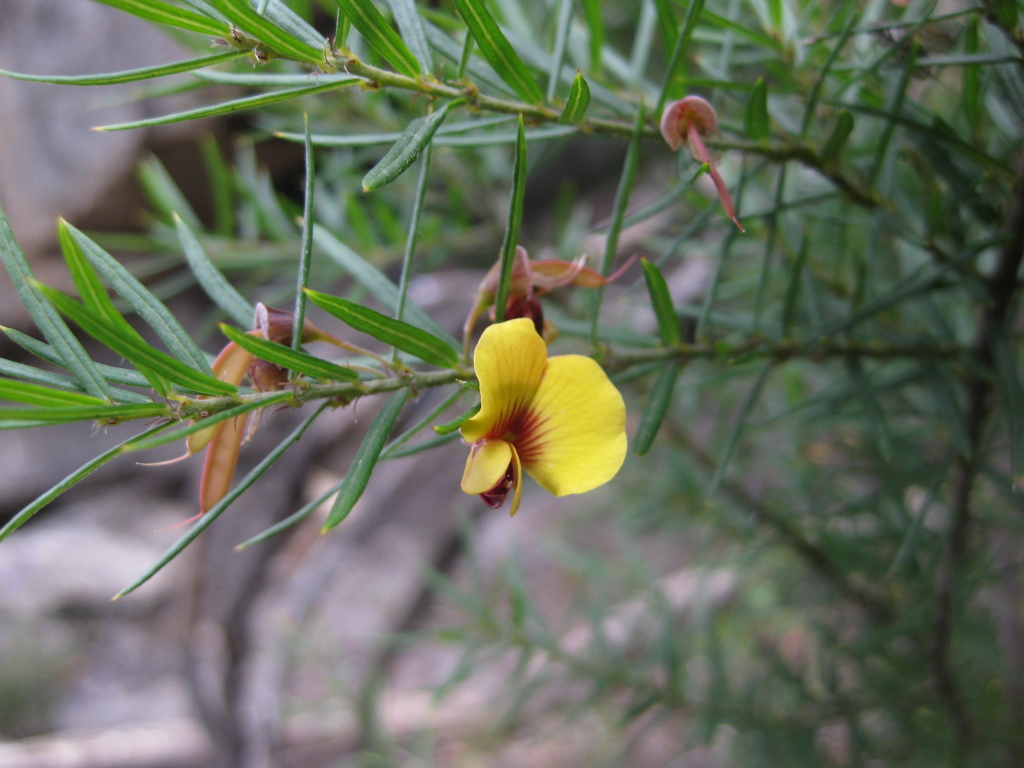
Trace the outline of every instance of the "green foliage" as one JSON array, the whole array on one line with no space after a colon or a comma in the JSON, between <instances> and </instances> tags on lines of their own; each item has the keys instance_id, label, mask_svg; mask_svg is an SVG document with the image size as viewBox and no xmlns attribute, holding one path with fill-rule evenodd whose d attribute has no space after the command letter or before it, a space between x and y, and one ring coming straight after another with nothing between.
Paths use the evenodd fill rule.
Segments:
<instances>
[{"instance_id":1,"label":"green foliage","mask_svg":"<svg viewBox=\"0 0 1024 768\"><path fill-rule=\"evenodd\" d=\"M97 86L172 77L170 88L207 91L206 106L102 128L124 130L247 111L252 136L227 156L204 144L215 210L207 227L159 163L148 160L139 173L155 213L144 236L88 235L61 221L59 241L77 297L38 283L0 208L0 257L41 338L4 328L30 361L0 360L0 429L89 421L128 431L127 421L146 425L27 504L0 530L1 540L106 462L187 438L261 408L318 403L302 423L120 595L136 589L177 556L290 448L325 409L368 397L383 400L343 480L243 546L251 546L296 524L333 498L322 534L345 520L383 462L458 439L460 396L478 401L464 341L411 298L415 278L499 265L492 301L499 322L518 299L537 301L561 335L551 348L592 354L614 377L630 406L631 455L615 482L533 541L547 572L576 597L559 617L541 603L546 588L512 560L486 569L466 533L467 578L432 574L428 587L462 618L421 640L458 645L463 659L440 695L466 683L493 658L515 658L490 738L499 742L539 711L554 734L592 710L608 737L580 764L637 765L645 734L659 728L674 765L705 744L725 765L1015 765L1024 758L1018 719L1024 675L1017 652L1024 618L993 595L1019 594L1024 430L1019 273L1024 252L1024 47L1018 3L1007 0L940 13L935 3L818 3L802 0L596 2L455 0L453 4L337 0L341 26L335 39L321 39L309 17L281 1L103 2L195 41L196 58L137 70L75 77L0 74L45 82ZM272 340L223 324L228 340L292 372L283 389L261 393L233 380L203 351L224 345L168 309L167 296L194 283L214 302L206 329L223 319L248 329L256 302L305 309L305 299L389 350L384 355L353 347L341 362L300 351L302 323ZM705 97L718 114L700 159L691 135L673 156L658 130L663 106L690 94ZM254 144L271 135L304 144L306 178L298 200L257 166ZM543 259L576 259L590 235L598 260L554 286L514 284L516 245ZM704 186L714 163L747 230L740 234ZM412 426L399 423L413 395L440 386L451 390ZM642 248L642 267L606 282L617 264ZM464 318L478 297L453 295L444 301ZM122 368L93 360L96 351L124 360ZM528 497L514 524L531 527ZM137 250L130 270L112 255ZM209 56L210 37L229 50Z\"/></svg>"}]
</instances>

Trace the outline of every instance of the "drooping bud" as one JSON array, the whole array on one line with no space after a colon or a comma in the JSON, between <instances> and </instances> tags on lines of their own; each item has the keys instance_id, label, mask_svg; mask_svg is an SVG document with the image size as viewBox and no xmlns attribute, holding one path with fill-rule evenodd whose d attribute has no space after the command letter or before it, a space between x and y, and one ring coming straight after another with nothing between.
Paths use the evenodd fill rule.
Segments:
<instances>
[{"instance_id":1,"label":"drooping bud","mask_svg":"<svg viewBox=\"0 0 1024 768\"><path fill-rule=\"evenodd\" d=\"M701 137L709 133L716 133L718 129L717 115L711 104L701 97L691 95L668 105L663 112L660 125L661 133L671 149L677 150L685 143L689 145L692 154L697 161L708 165L708 172L714 183L724 210L741 231L745 231L736 216L734 207L727 188Z\"/></svg>"}]
</instances>

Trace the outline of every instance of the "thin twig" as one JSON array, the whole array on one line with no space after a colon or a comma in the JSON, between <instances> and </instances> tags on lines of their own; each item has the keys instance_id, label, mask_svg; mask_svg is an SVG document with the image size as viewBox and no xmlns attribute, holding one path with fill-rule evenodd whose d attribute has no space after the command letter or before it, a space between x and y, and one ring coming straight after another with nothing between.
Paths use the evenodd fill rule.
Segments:
<instances>
[{"instance_id":1,"label":"thin twig","mask_svg":"<svg viewBox=\"0 0 1024 768\"><path fill-rule=\"evenodd\" d=\"M976 364L970 367L965 384L965 413L968 441L968 452L960 456L955 469L951 507L952 516L945 550L939 566L935 585L936 601L931 662L937 688L948 709L955 728L961 755L969 754L975 730L952 669L951 642L954 623L954 595L961 568L970 551L969 540L973 515L972 502L974 483L980 466L984 429L991 415L994 379L990 374L994 367L996 343L1008 319L1019 288L1018 275L1024 254L1024 170L1018 176L1008 222L1008 238L1000 252L997 264L986 282L990 299L980 310L972 349Z\"/></svg>"}]
</instances>

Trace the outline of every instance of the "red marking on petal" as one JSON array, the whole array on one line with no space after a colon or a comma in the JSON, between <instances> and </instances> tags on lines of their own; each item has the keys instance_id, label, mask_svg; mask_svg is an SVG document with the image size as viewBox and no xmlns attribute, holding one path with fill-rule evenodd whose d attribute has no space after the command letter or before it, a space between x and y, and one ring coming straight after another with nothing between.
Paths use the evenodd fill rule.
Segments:
<instances>
[{"instance_id":1,"label":"red marking on petal","mask_svg":"<svg viewBox=\"0 0 1024 768\"><path fill-rule=\"evenodd\" d=\"M495 486L491 489L479 495L482 500L491 508L496 509L502 506L507 496L515 487L516 481L514 465L514 461L509 464L505 473Z\"/></svg>"}]
</instances>

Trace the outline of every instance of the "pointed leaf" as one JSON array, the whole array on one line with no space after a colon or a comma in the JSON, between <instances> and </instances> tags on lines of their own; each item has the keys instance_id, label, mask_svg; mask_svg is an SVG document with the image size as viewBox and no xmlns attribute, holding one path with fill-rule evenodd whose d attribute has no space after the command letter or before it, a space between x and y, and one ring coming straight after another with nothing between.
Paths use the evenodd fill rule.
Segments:
<instances>
[{"instance_id":1,"label":"pointed leaf","mask_svg":"<svg viewBox=\"0 0 1024 768\"><path fill-rule=\"evenodd\" d=\"M126 12L148 21L159 23L185 30L218 37L229 34L229 29L221 23L189 10L158 0L98 0L96 1Z\"/></svg>"},{"instance_id":2,"label":"pointed leaf","mask_svg":"<svg viewBox=\"0 0 1024 768\"><path fill-rule=\"evenodd\" d=\"M237 391L237 387L198 372L159 350L139 342L136 338L126 335L99 315L93 313L81 304L60 292L46 286L39 285L39 290L64 314L73 320L88 334L143 369L152 370L169 381L189 388L201 394L234 395Z\"/></svg>"},{"instance_id":3,"label":"pointed leaf","mask_svg":"<svg viewBox=\"0 0 1024 768\"><path fill-rule=\"evenodd\" d=\"M589 85L578 70L573 81L568 99L558 119L559 124L574 124L582 121L590 102L590 92Z\"/></svg>"},{"instance_id":4,"label":"pointed leaf","mask_svg":"<svg viewBox=\"0 0 1024 768\"><path fill-rule=\"evenodd\" d=\"M179 240L190 266L199 284L211 299L230 317L239 325L249 325L255 315L254 307L230 284L221 272L212 262L193 232L180 217L175 216L175 223Z\"/></svg>"},{"instance_id":5,"label":"pointed leaf","mask_svg":"<svg viewBox=\"0 0 1024 768\"><path fill-rule=\"evenodd\" d=\"M72 377L62 374L43 370L27 365L0 358L0 374L11 376L34 383L55 387L61 390L82 393L82 387L80 383ZM121 389L112 389L112 395L115 402L150 403L152 399L140 393ZM97 399L92 396L87 395L92 403ZM146 386L146 381L142 378L142 385Z\"/></svg>"},{"instance_id":6,"label":"pointed leaf","mask_svg":"<svg viewBox=\"0 0 1024 768\"><path fill-rule=\"evenodd\" d=\"M247 351L251 352L258 358L295 372L316 378L331 381L353 381L358 379L358 374L352 370L301 351L294 350L287 346L269 341L224 324L219 325L223 334Z\"/></svg>"},{"instance_id":7,"label":"pointed leaf","mask_svg":"<svg viewBox=\"0 0 1024 768\"><path fill-rule=\"evenodd\" d=\"M57 353L54 348L14 329L0 326L0 330L4 333L14 342L32 354L55 365L66 368L68 367ZM110 382L124 385L145 387L150 385L149 381L137 371L103 364L96 364L97 370L104 379Z\"/></svg>"},{"instance_id":8,"label":"pointed leaf","mask_svg":"<svg viewBox=\"0 0 1024 768\"><path fill-rule=\"evenodd\" d=\"M175 215L179 216L195 229L201 228L201 221L184 194L164 165L156 156L149 156L138 166L137 175L142 186L156 215L169 224Z\"/></svg>"},{"instance_id":9,"label":"pointed leaf","mask_svg":"<svg viewBox=\"0 0 1024 768\"><path fill-rule=\"evenodd\" d=\"M399 72L410 77L417 77L421 71L420 64L401 38L370 0L335 0L342 12L351 22L372 49L387 61Z\"/></svg>"},{"instance_id":10,"label":"pointed leaf","mask_svg":"<svg viewBox=\"0 0 1024 768\"><path fill-rule=\"evenodd\" d=\"M0 542L26 522L35 514L67 490L75 485L104 464L121 453L122 443L99 455L66 477L20 510L0 530ZM131 439L136 439L154 434L166 428L170 424L164 422Z\"/></svg>"},{"instance_id":11,"label":"pointed leaf","mask_svg":"<svg viewBox=\"0 0 1024 768\"><path fill-rule=\"evenodd\" d=\"M513 187L510 197L509 212L501 252L501 268L495 302L496 322L501 322L505 319L511 279L522 219L526 184L527 148L525 137L523 115L519 115L516 149L513 166Z\"/></svg>"},{"instance_id":12,"label":"pointed leaf","mask_svg":"<svg viewBox=\"0 0 1024 768\"><path fill-rule=\"evenodd\" d=\"M403 389L392 394L378 413L359 448L326 521L321 530L321 535L338 525L347 517L365 489L385 443L409 395L409 389Z\"/></svg>"},{"instance_id":13,"label":"pointed leaf","mask_svg":"<svg viewBox=\"0 0 1024 768\"><path fill-rule=\"evenodd\" d=\"M393 312L397 309L399 301L399 292L397 286L381 271L354 252L321 225L314 224L313 233L314 241L323 249L326 254L344 268L353 278L370 292L380 303ZM451 346L458 348L459 343L429 315L413 303L406 301L403 316L418 327L441 339Z\"/></svg>"},{"instance_id":14,"label":"pointed leaf","mask_svg":"<svg viewBox=\"0 0 1024 768\"><path fill-rule=\"evenodd\" d=\"M323 47L314 45L299 39L283 29L270 18L270 14L262 16L253 9L248 0L210 0L210 5L227 16L244 32L259 40L265 47L284 56L319 67L325 64L325 55Z\"/></svg>"},{"instance_id":15,"label":"pointed leaf","mask_svg":"<svg viewBox=\"0 0 1024 768\"><path fill-rule=\"evenodd\" d=\"M654 310L657 318L663 342L670 347L681 342L681 334L679 322L666 281L657 266L645 258L641 258L642 267Z\"/></svg>"},{"instance_id":16,"label":"pointed leaf","mask_svg":"<svg viewBox=\"0 0 1024 768\"><path fill-rule=\"evenodd\" d=\"M634 450L637 455L644 455L650 449L671 404L671 399L678 376L681 370L681 366L678 361L673 360L665 363L661 368L650 393L634 439Z\"/></svg>"},{"instance_id":17,"label":"pointed leaf","mask_svg":"<svg viewBox=\"0 0 1024 768\"><path fill-rule=\"evenodd\" d=\"M844 146L854 127L854 121L852 116L846 109L840 109L837 118L836 126L821 152L822 162L826 164L836 162Z\"/></svg>"},{"instance_id":18,"label":"pointed leaf","mask_svg":"<svg viewBox=\"0 0 1024 768\"><path fill-rule=\"evenodd\" d=\"M428 75L433 71L434 65L423 21L416 8L414 0L390 0L389 5L401 35L418 62L421 74Z\"/></svg>"},{"instance_id":19,"label":"pointed leaf","mask_svg":"<svg viewBox=\"0 0 1024 768\"><path fill-rule=\"evenodd\" d=\"M378 189L388 184L409 168L423 150L427 146L453 106L461 105L464 101L460 99L447 103L440 109L428 115L413 119L396 142L376 166L371 169L363 178L362 185L364 192Z\"/></svg>"},{"instance_id":20,"label":"pointed leaf","mask_svg":"<svg viewBox=\"0 0 1024 768\"><path fill-rule=\"evenodd\" d=\"M260 4L266 6L264 16L281 29L299 41L321 50L327 41L319 32L294 11L282 0L271 0Z\"/></svg>"},{"instance_id":21,"label":"pointed leaf","mask_svg":"<svg viewBox=\"0 0 1024 768\"><path fill-rule=\"evenodd\" d=\"M117 131L187 121L259 108L271 104L303 96L317 94L362 82L362 78L353 76L333 78L328 82L317 85L258 94L213 105L131 122L101 126L93 129L100 131Z\"/></svg>"},{"instance_id":22,"label":"pointed leaf","mask_svg":"<svg viewBox=\"0 0 1024 768\"><path fill-rule=\"evenodd\" d=\"M31 405L47 406L74 405L108 405L105 401L85 393L52 388L8 379L0 378L0 399L4 399Z\"/></svg>"},{"instance_id":23,"label":"pointed leaf","mask_svg":"<svg viewBox=\"0 0 1024 768\"><path fill-rule=\"evenodd\" d=\"M518 94L527 102L536 104L543 102L543 95L539 86L527 67L501 31L497 23L486 8L483 0L452 0L470 31L480 52L501 78Z\"/></svg>"},{"instance_id":24,"label":"pointed leaf","mask_svg":"<svg viewBox=\"0 0 1024 768\"><path fill-rule=\"evenodd\" d=\"M328 404L324 403L304 421L239 482L235 486L228 494L206 513L161 556L147 571L127 587L114 596L115 600L136 589L149 580L182 551L210 525L247 489L267 471L293 444L299 440L305 431L316 419Z\"/></svg>"},{"instance_id":25,"label":"pointed leaf","mask_svg":"<svg viewBox=\"0 0 1024 768\"><path fill-rule=\"evenodd\" d=\"M458 363L459 353L453 346L421 329L347 300L307 289L310 299L321 308L355 329L433 365L444 368L452 367Z\"/></svg>"},{"instance_id":26,"label":"pointed leaf","mask_svg":"<svg viewBox=\"0 0 1024 768\"><path fill-rule=\"evenodd\" d=\"M87 392L105 400L111 400L110 388L94 363L51 304L41 295L35 285L33 273L11 230L3 210L0 205L0 258L22 303L39 329L50 343L58 357L61 365L69 369L81 383Z\"/></svg>"},{"instance_id":27,"label":"pointed leaf","mask_svg":"<svg viewBox=\"0 0 1024 768\"><path fill-rule=\"evenodd\" d=\"M82 247L85 256L96 270L110 283L113 288L153 329L175 358L201 374L212 377L213 373L205 356L189 335L165 305L112 256L78 229L68 223L67 227L73 239Z\"/></svg>"},{"instance_id":28,"label":"pointed leaf","mask_svg":"<svg viewBox=\"0 0 1024 768\"><path fill-rule=\"evenodd\" d=\"M770 123L767 108L767 88L763 77L759 77L752 90L747 105L745 115L745 128L748 138L754 141L766 141L771 137Z\"/></svg>"},{"instance_id":29,"label":"pointed leaf","mask_svg":"<svg viewBox=\"0 0 1024 768\"><path fill-rule=\"evenodd\" d=\"M0 408L0 421L25 420L41 425L53 425L98 420L107 423L114 423L125 420L160 417L169 417L173 415L170 406L161 403L127 404L110 405L101 403L96 405L67 405L43 407L17 408Z\"/></svg>"},{"instance_id":30,"label":"pointed leaf","mask_svg":"<svg viewBox=\"0 0 1024 768\"><path fill-rule=\"evenodd\" d=\"M89 86L110 85L163 77L212 66L240 58L247 54L243 51L229 51L208 56L166 64L105 74L67 76L45 75L33 75L11 72L0 68L0 75L19 80L66 85Z\"/></svg>"}]
</instances>

